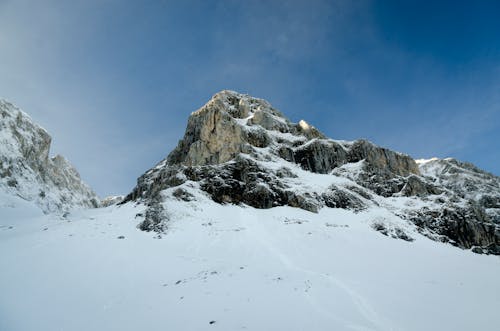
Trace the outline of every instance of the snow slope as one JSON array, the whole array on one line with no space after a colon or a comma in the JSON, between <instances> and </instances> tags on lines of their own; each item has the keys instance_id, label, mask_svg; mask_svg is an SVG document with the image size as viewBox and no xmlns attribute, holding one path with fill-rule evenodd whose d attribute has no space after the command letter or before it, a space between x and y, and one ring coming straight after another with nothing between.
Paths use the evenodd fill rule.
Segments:
<instances>
[{"instance_id":1,"label":"snow slope","mask_svg":"<svg viewBox=\"0 0 500 331\"><path fill-rule=\"evenodd\" d=\"M411 330L498 330L500 302L500 261L498 256L480 255L436 242L420 235L382 207L356 213L350 210L325 208L316 213L286 206L266 209L217 204L198 189L196 183L188 182L183 186L196 200L183 202L172 197L169 190L164 192L166 209L169 217L168 232L159 239L157 234L136 229L145 206L132 204L75 212L65 218L34 213L21 215L22 208L13 208L18 201L0 207L0 330L18 331L87 330ZM371 228L374 219L382 219L406 229L416 240L410 243L385 236Z\"/></svg>"}]
</instances>

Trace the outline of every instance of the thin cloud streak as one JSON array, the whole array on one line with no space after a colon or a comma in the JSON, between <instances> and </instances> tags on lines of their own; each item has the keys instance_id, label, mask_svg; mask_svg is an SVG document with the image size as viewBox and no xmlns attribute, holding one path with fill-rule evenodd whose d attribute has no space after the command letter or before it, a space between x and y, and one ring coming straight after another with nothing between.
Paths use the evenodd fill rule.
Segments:
<instances>
[{"instance_id":1,"label":"thin cloud streak","mask_svg":"<svg viewBox=\"0 0 500 331\"><path fill-rule=\"evenodd\" d=\"M218 90L233 89L267 99L296 122L303 118L336 139L369 138L375 142L418 157L443 156L464 157L498 174L500 159L493 143L484 138L493 131L499 131L499 76L483 62L453 71L438 58L406 49L386 38L373 12L377 3L372 1L257 2L221 1L212 4L202 1L154 1L144 4L116 1L19 1L0 3L0 94L21 107L54 136L53 152L63 154L77 167L84 179L101 195L127 193L134 184L136 177L167 155L181 137L189 114L201 106ZM473 151L477 143L484 150L488 146L494 155L486 159Z\"/></svg>"}]
</instances>

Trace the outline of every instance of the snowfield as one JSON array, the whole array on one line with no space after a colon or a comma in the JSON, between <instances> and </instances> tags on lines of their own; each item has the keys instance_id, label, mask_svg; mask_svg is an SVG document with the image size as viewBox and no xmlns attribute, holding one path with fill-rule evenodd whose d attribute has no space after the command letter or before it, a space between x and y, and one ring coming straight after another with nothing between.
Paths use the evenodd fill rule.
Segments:
<instances>
[{"instance_id":1,"label":"snowfield","mask_svg":"<svg viewBox=\"0 0 500 331\"><path fill-rule=\"evenodd\" d=\"M7 195L0 195L0 331L153 330L454 330L498 330L500 299L500 261L498 256L481 255L430 240L418 234L413 227L385 209L374 207L358 213L348 210L323 208L317 214L290 207L280 207L264 210L241 206L216 204L189 183L185 187L197 199L193 201L177 201L165 190L165 208L170 219L168 232L161 236L136 229L145 206L130 204L99 209L75 211L65 216L44 215L29 202ZM385 236L371 227L378 221L404 229L416 241L410 242Z\"/></svg>"}]
</instances>

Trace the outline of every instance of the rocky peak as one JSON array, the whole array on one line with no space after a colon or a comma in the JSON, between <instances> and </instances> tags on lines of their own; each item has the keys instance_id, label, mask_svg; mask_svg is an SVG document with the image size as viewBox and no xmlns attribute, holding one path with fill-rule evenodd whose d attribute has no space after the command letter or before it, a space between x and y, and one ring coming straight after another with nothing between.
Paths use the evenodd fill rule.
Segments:
<instances>
[{"instance_id":1,"label":"rocky peak","mask_svg":"<svg viewBox=\"0 0 500 331\"><path fill-rule=\"evenodd\" d=\"M269 208L286 205L316 212L323 208L345 208L357 212L371 208L386 208L387 212L411 222L425 235L435 240L446 241L463 248L473 248L477 251L500 254L500 228L497 223L500 208L498 194L481 195L484 185L489 185L489 192L500 192L498 179L491 180L472 166L448 160L440 161L434 166L418 164L409 156L376 145L366 140L342 141L330 139L304 120L293 123L267 101L231 91L222 91L213 96L211 100L189 117L184 137L168 157L140 177L136 186L123 202L134 200L148 204L148 210L140 229L158 231L165 228L163 221L165 213L162 202L165 197L190 201L197 195L188 192L194 188L201 190L218 203L244 204L257 208ZM464 175L463 185L457 185L456 175ZM465 193L472 188L473 194Z\"/></svg>"},{"instance_id":2,"label":"rocky peak","mask_svg":"<svg viewBox=\"0 0 500 331\"><path fill-rule=\"evenodd\" d=\"M364 161L365 175L370 178L372 186L384 186L383 191L390 195L400 191L401 187L385 187L387 180L397 177L420 174L418 167L414 160L408 156L379 147L365 140L360 140L352 142L336 141L328 138L313 126L302 120L297 123L293 123L267 101L244 94L225 90L214 95L209 102L190 115L184 136L177 146L165 159L139 179L139 183L163 182L159 185L153 185L154 189L148 184L142 187L147 191L138 193L135 189L131 197L156 192L176 181L164 173L186 168L223 165L229 162L241 162L243 156L247 156L251 162L260 161L288 162L299 165L305 170L317 173L326 174L346 164Z\"/></svg>"},{"instance_id":3,"label":"rocky peak","mask_svg":"<svg viewBox=\"0 0 500 331\"><path fill-rule=\"evenodd\" d=\"M294 139L306 140L315 137L324 137L320 132L303 121L298 124L293 124L280 112L271 106L267 101L232 91L225 90L214 95L211 100L198 110L192 113L189 119L184 137L173 152L167 158L167 163L171 165L180 165L195 166L211 164L220 164L235 158L240 153L256 155L256 148L268 147L273 141L273 136L284 134L294 135Z\"/></svg>"},{"instance_id":4,"label":"rocky peak","mask_svg":"<svg viewBox=\"0 0 500 331\"><path fill-rule=\"evenodd\" d=\"M298 195L294 192L283 192L287 186L283 178L296 175L286 168L297 166L308 172L322 174L341 173L342 166L350 164L360 164L363 171L355 177L351 179L363 186L386 196L398 193L402 190L405 182L404 176L419 175L419 170L414 160L408 156L379 147L365 140L350 142L329 139L313 126L302 120L297 123L293 123L267 101L231 91L221 91L213 96L207 103L189 117L186 131L183 138L167 158L139 178L137 187L123 200L150 199L158 200L156 195L164 189L181 184L189 179L202 183L202 188L210 193L217 202L245 203L258 208L266 208L278 205L291 205L315 211L326 203L321 199L309 197L312 193L306 192ZM284 166L277 171L266 169L262 165L262 161ZM408 194L418 191L414 188ZM223 177L223 182L215 182ZM323 192L316 192L319 197Z\"/></svg>"},{"instance_id":5,"label":"rocky peak","mask_svg":"<svg viewBox=\"0 0 500 331\"><path fill-rule=\"evenodd\" d=\"M241 153L257 158L270 158L269 154L300 164L309 171L326 173L343 164L366 159L372 167L385 170L398 175L419 174L418 166L410 157L384 149L363 140L352 143L340 143L328 138L313 126L302 120L297 123L293 123L267 101L232 91L225 90L214 95L210 101L190 116L184 137L175 149L167 158L166 164L192 166L221 164L233 159ZM267 147L269 151L262 151Z\"/></svg>"},{"instance_id":6,"label":"rocky peak","mask_svg":"<svg viewBox=\"0 0 500 331\"><path fill-rule=\"evenodd\" d=\"M77 207L97 207L99 203L98 197L86 184L82 182L80 176L74 167L63 157L59 155L52 158L49 157L51 138L47 131L38 125L26 114L12 104L4 100L0 100L0 189L19 196L27 200L35 202L45 212L60 212Z\"/></svg>"}]
</instances>

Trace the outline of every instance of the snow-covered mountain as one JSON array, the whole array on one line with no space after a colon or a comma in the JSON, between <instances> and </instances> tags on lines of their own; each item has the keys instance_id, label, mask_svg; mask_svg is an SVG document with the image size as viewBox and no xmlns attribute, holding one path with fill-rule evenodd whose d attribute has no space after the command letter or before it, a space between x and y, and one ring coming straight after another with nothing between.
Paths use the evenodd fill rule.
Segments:
<instances>
[{"instance_id":1,"label":"snow-covered mountain","mask_svg":"<svg viewBox=\"0 0 500 331\"><path fill-rule=\"evenodd\" d=\"M56 212L60 213L75 208L87 208L98 207L99 199L96 195L81 179L75 168L62 156L49 157L51 137L44 129L32 121L28 115L7 101L0 99L0 191L9 194L18 196L26 200L35 202L44 212L49 213Z\"/></svg>"},{"instance_id":2,"label":"snow-covered mountain","mask_svg":"<svg viewBox=\"0 0 500 331\"><path fill-rule=\"evenodd\" d=\"M136 187L126 197L116 196L103 199L102 208L74 209L64 215L42 213L33 201L43 206L48 202L22 192L46 187L57 197L71 185L56 186L46 167L57 166L55 161L38 164L34 155L47 156L50 137L20 112L20 129L10 115L2 115L10 131L2 129L2 156L20 168L1 179L0 203L0 330L18 331L87 330L260 330L377 330L497 331L500 287L499 242L499 178L471 165L451 159L416 160L362 140L350 142L329 139L307 122L292 123L266 101L230 91L222 91L190 116L184 137L165 159L141 176ZM12 178L24 184L19 189L6 183ZM84 201L79 187L72 193Z\"/></svg>"},{"instance_id":3,"label":"snow-covered mountain","mask_svg":"<svg viewBox=\"0 0 500 331\"><path fill-rule=\"evenodd\" d=\"M193 190L201 189L216 202L247 205L257 208L269 208L286 205L316 212L323 208L342 208L358 212L382 207L396 217L406 220L419 232L433 239L480 252L500 254L500 178L482 171L471 165L448 159L415 162L411 157L375 145L365 140L349 141L332 140L304 121L293 123L266 101L231 91L219 92L204 106L190 116L184 137L175 149L161 162L138 179L138 185L123 201L140 201L150 205L141 229L160 231L166 228L166 218L157 214L163 211L162 205L167 188L175 198L190 201ZM378 218L374 218L373 227L385 234L410 240L412 236Z\"/></svg>"}]
</instances>

